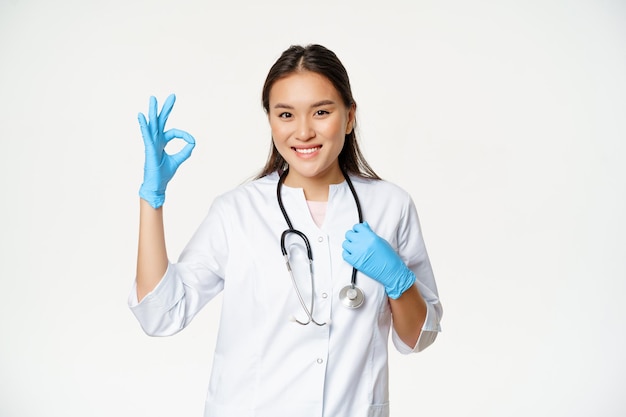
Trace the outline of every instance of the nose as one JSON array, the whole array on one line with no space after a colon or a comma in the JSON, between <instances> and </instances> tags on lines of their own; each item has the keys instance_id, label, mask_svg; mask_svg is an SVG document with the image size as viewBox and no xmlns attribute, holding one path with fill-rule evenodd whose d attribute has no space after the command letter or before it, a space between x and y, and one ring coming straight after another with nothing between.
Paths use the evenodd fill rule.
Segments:
<instances>
[{"instance_id":1,"label":"nose","mask_svg":"<svg viewBox=\"0 0 626 417\"><path fill-rule=\"evenodd\" d=\"M298 123L296 134L296 139L302 141L307 141L315 137L315 131L310 121L305 119L301 119Z\"/></svg>"}]
</instances>

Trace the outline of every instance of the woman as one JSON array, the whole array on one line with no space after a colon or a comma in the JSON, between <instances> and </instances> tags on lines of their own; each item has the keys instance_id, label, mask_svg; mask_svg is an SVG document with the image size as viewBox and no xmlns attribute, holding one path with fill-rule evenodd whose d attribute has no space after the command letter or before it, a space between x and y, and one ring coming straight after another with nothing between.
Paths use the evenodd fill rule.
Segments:
<instances>
[{"instance_id":1,"label":"woman","mask_svg":"<svg viewBox=\"0 0 626 417\"><path fill-rule=\"evenodd\" d=\"M146 149L145 179L140 190L140 229L136 284L128 303L148 335L168 336L182 330L206 303L223 291L221 319L205 412L205 416L389 416L387 348L390 327L394 345L401 353L419 352L432 343L437 335L442 311L413 201L404 190L379 178L362 157L354 134L356 106L345 69L334 53L320 45L290 46L270 69L261 97L272 131L272 148L267 164L257 178L215 199L206 217L175 264L168 261L163 234L162 207L166 185L180 164L191 154L195 141L187 132L163 129L175 100L171 95L158 116L156 99L151 98L149 124L141 113L139 119ZM184 139L188 144L178 154L169 156L162 149L174 137Z\"/></svg>"}]
</instances>

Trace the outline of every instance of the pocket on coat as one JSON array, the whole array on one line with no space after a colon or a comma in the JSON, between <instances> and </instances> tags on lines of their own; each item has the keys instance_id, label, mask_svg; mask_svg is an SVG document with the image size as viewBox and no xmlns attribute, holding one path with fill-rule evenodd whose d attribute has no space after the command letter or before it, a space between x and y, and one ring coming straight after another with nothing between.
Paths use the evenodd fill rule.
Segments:
<instances>
[{"instance_id":1,"label":"pocket on coat","mask_svg":"<svg viewBox=\"0 0 626 417\"><path fill-rule=\"evenodd\" d=\"M389 417L389 403L383 403L385 404L371 405L369 408L368 413L368 417Z\"/></svg>"}]
</instances>

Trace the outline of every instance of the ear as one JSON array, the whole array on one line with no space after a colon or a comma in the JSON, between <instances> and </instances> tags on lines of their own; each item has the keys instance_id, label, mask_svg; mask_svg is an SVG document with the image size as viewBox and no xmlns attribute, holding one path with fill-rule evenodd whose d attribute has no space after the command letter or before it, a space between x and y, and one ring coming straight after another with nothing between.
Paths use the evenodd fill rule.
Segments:
<instances>
[{"instance_id":1,"label":"ear","mask_svg":"<svg viewBox=\"0 0 626 417\"><path fill-rule=\"evenodd\" d=\"M356 104L354 103L349 107L348 112L348 120L346 126L346 130L345 135L349 134L353 131L356 121Z\"/></svg>"}]
</instances>

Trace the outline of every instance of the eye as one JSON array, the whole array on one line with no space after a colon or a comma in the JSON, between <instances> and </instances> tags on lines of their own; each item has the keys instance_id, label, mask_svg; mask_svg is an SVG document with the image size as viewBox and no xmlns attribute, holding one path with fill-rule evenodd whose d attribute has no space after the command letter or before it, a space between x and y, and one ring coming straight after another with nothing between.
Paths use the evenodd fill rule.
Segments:
<instances>
[{"instance_id":1,"label":"eye","mask_svg":"<svg viewBox=\"0 0 626 417\"><path fill-rule=\"evenodd\" d=\"M283 112L278 115L278 117L283 119L287 119L292 117L292 114L288 112Z\"/></svg>"},{"instance_id":2,"label":"eye","mask_svg":"<svg viewBox=\"0 0 626 417\"><path fill-rule=\"evenodd\" d=\"M323 116L329 114L329 112L325 110L317 110L315 113L316 116Z\"/></svg>"}]
</instances>

